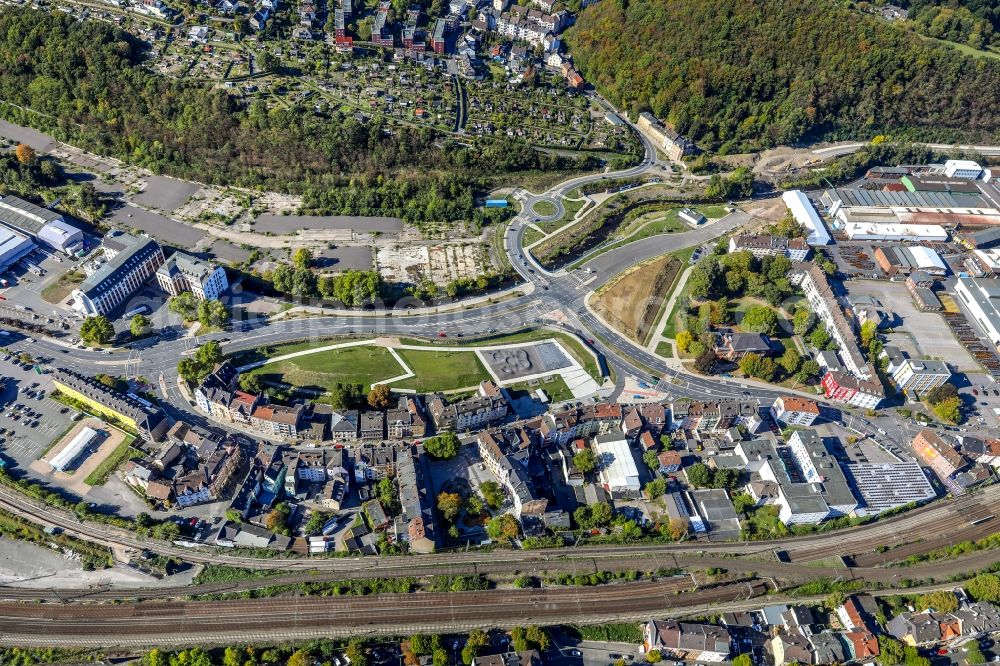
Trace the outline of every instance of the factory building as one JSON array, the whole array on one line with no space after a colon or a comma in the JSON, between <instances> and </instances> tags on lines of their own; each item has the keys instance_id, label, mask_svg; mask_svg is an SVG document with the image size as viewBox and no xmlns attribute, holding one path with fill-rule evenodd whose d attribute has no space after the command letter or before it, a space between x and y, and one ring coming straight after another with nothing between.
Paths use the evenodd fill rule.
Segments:
<instances>
[{"instance_id":1,"label":"factory building","mask_svg":"<svg viewBox=\"0 0 1000 666\"><path fill-rule=\"evenodd\" d=\"M29 236L4 226L0 226L0 270L3 270L30 252L35 248L35 244Z\"/></svg>"},{"instance_id":2,"label":"factory building","mask_svg":"<svg viewBox=\"0 0 1000 666\"><path fill-rule=\"evenodd\" d=\"M801 190L791 190L785 192L781 197L797 222L805 228L807 236L806 241L809 245L826 245L831 242L831 238L824 224L806 195Z\"/></svg>"},{"instance_id":3,"label":"factory building","mask_svg":"<svg viewBox=\"0 0 1000 666\"><path fill-rule=\"evenodd\" d=\"M61 214L41 207L14 196L0 198L0 225L41 242L58 251L70 256L83 254L84 246L84 235L80 230L65 222Z\"/></svg>"}]
</instances>

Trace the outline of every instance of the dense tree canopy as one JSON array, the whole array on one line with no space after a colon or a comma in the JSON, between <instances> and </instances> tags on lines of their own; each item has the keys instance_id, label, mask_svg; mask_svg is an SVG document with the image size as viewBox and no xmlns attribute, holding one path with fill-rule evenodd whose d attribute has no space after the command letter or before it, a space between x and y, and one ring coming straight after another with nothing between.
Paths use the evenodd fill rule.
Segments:
<instances>
[{"instance_id":1,"label":"dense tree canopy","mask_svg":"<svg viewBox=\"0 0 1000 666\"><path fill-rule=\"evenodd\" d=\"M0 16L0 99L39 113L19 113L11 106L2 110L10 119L38 127L89 150L121 158L153 170L207 182L294 191L303 194L306 209L318 212L395 215L413 222L467 219L479 225L508 212L487 212L475 206L474 198L494 185L498 176L520 170L577 167L591 163L539 153L523 142L505 140L466 144L445 141L431 129L388 125L379 117L362 124L349 112L316 113L308 105L268 108L261 100L246 105L227 91L159 75L141 65L147 45L124 31L99 21L78 21L62 13L9 7Z\"/></svg>"},{"instance_id":2,"label":"dense tree canopy","mask_svg":"<svg viewBox=\"0 0 1000 666\"><path fill-rule=\"evenodd\" d=\"M895 24L843 6L833 0L712 0L619 0L591 5L564 36L584 76L612 101L632 111L649 110L703 146L730 151L769 146L812 138L859 138L888 131L922 137L986 139L1000 132L1000 100L984 91L1000 89L1000 62L964 56L954 48L929 42Z\"/></svg>"}]
</instances>

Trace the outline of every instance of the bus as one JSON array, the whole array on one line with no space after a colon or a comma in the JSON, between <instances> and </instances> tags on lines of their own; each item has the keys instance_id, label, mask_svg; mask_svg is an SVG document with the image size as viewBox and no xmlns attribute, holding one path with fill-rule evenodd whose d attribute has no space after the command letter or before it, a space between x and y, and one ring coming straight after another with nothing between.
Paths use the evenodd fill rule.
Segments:
<instances>
[{"instance_id":1,"label":"bus","mask_svg":"<svg viewBox=\"0 0 1000 666\"><path fill-rule=\"evenodd\" d=\"M143 304L129 311L124 314L123 319L130 319L134 316L140 314L147 314L151 311L147 305Z\"/></svg>"}]
</instances>

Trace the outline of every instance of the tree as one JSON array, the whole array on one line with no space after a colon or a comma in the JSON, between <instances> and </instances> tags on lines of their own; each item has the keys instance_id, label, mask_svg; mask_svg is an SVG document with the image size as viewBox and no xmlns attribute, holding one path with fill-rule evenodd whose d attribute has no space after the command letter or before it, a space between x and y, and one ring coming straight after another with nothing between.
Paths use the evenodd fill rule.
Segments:
<instances>
[{"instance_id":1,"label":"tree","mask_svg":"<svg viewBox=\"0 0 1000 666\"><path fill-rule=\"evenodd\" d=\"M535 625L531 625L526 629L525 636L526 640L536 649L544 653L548 648L550 644L550 640L549 636L545 630Z\"/></svg>"},{"instance_id":2,"label":"tree","mask_svg":"<svg viewBox=\"0 0 1000 666\"><path fill-rule=\"evenodd\" d=\"M595 526L606 526L611 523L613 516L613 512L610 504L604 502L600 502L590 506L591 514L591 520Z\"/></svg>"},{"instance_id":3,"label":"tree","mask_svg":"<svg viewBox=\"0 0 1000 666\"><path fill-rule=\"evenodd\" d=\"M860 339L863 347L868 348L873 341L877 339L877 323L873 320L866 320L860 329Z\"/></svg>"},{"instance_id":4,"label":"tree","mask_svg":"<svg viewBox=\"0 0 1000 666\"><path fill-rule=\"evenodd\" d=\"M653 449L643 452L643 461L651 471L655 471L659 469L660 465L657 452Z\"/></svg>"},{"instance_id":5,"label":"tree","mask_svg":"<svg viewBox=\"0 0 1000 666\"><path fill-rule=\"evenodd\" d=\"M813 378L818 377L822 369L818 362L810 359L802 363L799 370L796 374L796 379L804 384Z\"/></svg>"},{"instance_id":6,"label":"tree","mask_svg":"<svg viewBox=\"0 0 1000 666\"><path fill-rule=\"evenodd\" d=\"M979 644L977 641L971 641L967 643L965 655L965 661L968 666L973 666L986 663L987 659L983 653Z\"/></svg>"},{"instance_id":7,"label":"tree","mask_svg":"<svg viewBox=\"0 0 1000 666\"><path fill-rule=\"evenodd\" d=\"M516 518L509 514L505 514L491 519L486 524L487 535L494 541L504 544L508 544L519 536L520 532L520 526Z\"/></svg>"},{"instance_id":8,"label":"tree","mask_svg":"<svg viewBox=\"0 0 1000 666\"><path fill-rule=\"evenodd\" d=\"M308 536L316 535L320 534L324 525L328 522L332 515L329 513L317 511L313 511L303 527L304 533Z\"/></svg>"},{"instance_id":9,"label":"tree","mask_svg":"<svg viewBox=\"0 0 1000 666\"><path fill-rule=\"evenodd\" d=\"M474 629L469 632L466 643L467 646L471 646L476 649L488 646L489 644L489 638L485 631L478 629Z\"/></svg>"},{"instance_id":10,"label":"tree","mask_svg":"<svg viewBox=\"0 0 1000 666\"><path fill-rule=\"evenodd\" d=\"M831 339L829 334L826 329L822 327L818 327L810 334L810 344L815 348L821 350L826 349Z\"/></svg>"},{"instance_id":11,"label":"tree","mask_svg":"<svg viewBox=\"0 0 1000 666\"><path fill-rule=\"evenodd\" d=\"M190 321L195 319L197 315L199 303L191 292L185 291L172 298L169 302L168 309L179 316L185 321Z\"/></svg>"},{"instance_id":12,"label":"tree","mask_svg":"<svg viewBox=\"0 0 1000 666\"><path fill-rule=\"evenodd\" d=\"M350 659L352 666L367 666L367 655L362 644L356 640L352 640L345 649L344 653Z\"/></svg>"},{"instance_id":13,"label":"tree","mask_svg":"<svg viewBox=\"0 0 1000 666\"><path fill-rule=\"evenodd\" d=\"M687 284L690 296L697 299L712 298L719 296L719 285L723 277L723 269L717 257L713 256L707 256L700 260L689 276Z\"/></svg>"},{"instance_id":14,"label":"tree","mask_svg":"<svg viewBox=\"0 0 1000 666\"><path fill-rule=\"evenodd\" d=\"M423 444L425 451L435 459L446 460L453 458L458 454L461 446L461 442L455 433L447 431L436 436L426 439Z\"/></svg>"},{"instance_id":15,"label":"tree","mask_svg":"<svg viewBox=\"0 0 1000 666\"><path fill-rule=\"evenodd\" d=\"M588 448L584 448L573 456L573 465L582 473L587 474L595 470L598 465L598 461L596 455L592 449Z\"/></svg>"},{"instance_id":16,"label":"tree","mask_svg":"<svg viewBox=\"0 0 1000 666\"><path fill-rule=\"evenodd\" d=\"M130 321L130 332L132 336L137 338L147 333L151 325L150 319L141 313L133 316Z\"/></svg>"},{"instance_id":17,"label":"tree","mask_svg":"<svg viewBox=\"0 0 1000 666\"><path fill-rule=\"evenodd\" d=\"M693 340L692 334L686 330L680 330L675 337L675 341L679 350L683 353L687 353Z\"/></svg>"},{"instance_id":18,"label":"tree","mask_svg":"<svg viewBox=\"0 0 1000 666\"><path fill-rule=\"evenodd\" d=\"M261 375L252 372L240 373L238 382L240 387L244 392L255 395L263 393L265 386L264 381Z\"/></svg>"},{"instance_id":19,"label":"tree","mask_svg":"<svg viewBox=\"0 0 1000 666\"><path fill-rule=\"evenodd\" d=\"M377 482L375 486L375 492L379 502L386 511L393 515L397 515L400 510L400 503L397 488L393 479L389 477L384 477Z\"/></svg>"},{"instance_id":20,"label":"tree","mask_svg":"<svg viewBox=\"0 0 1000 666\"><path fill-rule=\"evenodd\" d=\"M689 482L693 485L699 487L708 487L711 482L711 470L703 463L698 462L690 466L685 469L685 474Z\"/></svg>"},{"instance_id":21,"label":"tree","mask_svg":"<svg viewBox=\"0 0 1000 666\"><path fill-rule=\"evenodd\" d=\"M454 493L442 492L438 495L437 502L437 507L446 521L453 522L458 516L462 508L463 502L461 495Z\"/></svg>"},{"instance_id":22,"label":"tree","mask_svg":"<svg viewBox=\"0 0 1000 666\"><path fill-rule=\"evenodd\" d=\"M779 359L778 364L780 365L787 375L794 375L801 363L801 356L790 344Z\"/></svg>"},{"instance_id":23,"label":"tree","mask_svg":"<svg viewBox=\"0 0 1000 666\"><path fill-rule=\"evenodd\" d=\"M202 326L220 328L224 327L230 318L230 313L225 304L218 300L206 300L199 303L197 307L197 318Z\"/></svg>"},{"instance_id":24,"label":"tree","mask_svg":"<svg viewBox=\"0 0 1000 666\"><path fill-rule=\"evenodd\" d=\"M375 409L384 409L389 408L391 392L390 387L386 384L375 384L369 392L367 399L369 406Z\"/></svg>"},{"instance_id":25,"label":"tree","mask_svg":"<svg viewBox=\"0 0 1000 666\"><path fill-rule=\"evenodd\" d=\"M739 362L739 368L745 375L761 379L765 381L770 381L773 377L775 373L775 365L773 360L767 357L763 357L755 353L747 353Z\"/></svg>"},{"instance_id":26,"label":"tree","mask_svg":"<svg viewBox=\"0 0 1000 666\"><path fill-rule=\"evenodd\" d=\"M467 644L463 648L461 652L461 660L463 664L468 665L472 664L473 660L477 656L477 652L474 648Z\"/></svg>"},{"instance_id":27,"label":"tree","mask_svg":"<svg viewBox=\"0 0 1000 666\"><path fill-rule=\"evenodd\" d=\"M434 649L432 657L432 662L433 666L448 666L449 660L448 654L446 650L442 649Z\"/></svg>"},{"instance_id":28,"label":"tree","mask_svg":"<svg viewBox=\"0 0 1000 666\"><path fill-rule=\"evenodd\" d=\"M705 350L697 356L694 365L695 370L703 374L709 374L714 367L716 359L714 353L710 350Z\"/></svg>"},{"instance_id":29,"label":"tree","mask_svg":"<svg viewBox=\"0 0 1000 666\"><path fill-rule=\"evenodd\" d=\"M306 248L300 248L295 250L292 256L292 264L296 269L305 270L309 268L313 258L310 250Z\"/></svg>"},{"instance_id":30,"label":"tree","mask_svg":"<svg viewBox=\"0 0 1000 666\"><path fill-rule=\"evenodd\" d=\"M410 636L409 640L410 650L417 655L427 655L432 653L432 647L430 637L424 634L419 634L419 633Z\"/></svg>"},{"instance_id":31,"label":"tree","mask_svg":"<svg viewBox=\"0 0 1000 666\"><path fill-rule=\"evenodd\" d=\"M812 314L806 307L801 307L796 310L792 320L793 326L793 332L797 335L806 335L812 326L813 319Z\"/></svg>"},{"instance_id":32,"label":"tree","mask_svg":"<svg viewBox=\"0 0 1000 666\"><path fill-rule=\"evenodd\" d=\"M749 510L755 506L756 502L750 495L744 492L742 492L733 494L732 501L735 512L739 515L745 515Z\"/></svg>"},{"instance_id":33,"label":"tree","mask_svg":"<svg viewBox=\"0 0 1000 666\"><path fill-rule=\"evenodd\" d=\"M881 634L877 637L879 648L879 660L882 666L896 666L903 663L904 657L904 647L902 643L885 634Z\"/></svg>"},{"instance_id":34,"label":"tree","mask_svg":"<svg viewBox=\"0 0 1000 666\"><path fill-rule=\"evenodd\" d=\"M467 513L471 516L480 516L486 513L485 503L482 497L473 491L464 501L464 507Z\"/></svg>"},{"instance_id":35,"label":"tree","mask_svg":"<svg viewBox=\"0 0 1000 666\"><path fill-rule=\"evenodd\" d=\"M732 666L753 666L752 660L749 654L743 653L736 656L732 661Z\"/></svg>"},{"instance_id":36,"label":"tree","mask_svg":"<svg viewBox=\"0 0 1000 666\"><path fill-rule=\"evenodd\" d=\"M80 335L82 340L89 343L103 345L112 341L114 337L114 328L110 321L103 315L89 316L83 321L80 327Z\"/></svg>"},{"instance_id":37,"label":"tree","mask_svg":"<svg viewBox=\"0 0 1000 666\"><path fill-rule=\"evenodd\" d=\"M286 663L286 666L312 666L313 662L313 658L307 651L300 649L291 654Z\"/></svg>"},{"instance_id":38,"label":"tree","mask_svg":"<svg viewBox=\"0 0 1000 666\"><path fill-rule=\"evenodd\" d=\"M36 164L37 159L37 155L33 148L26 144L20 143L15 147L15 154L16 158L20 164L28 166Z\"/></svg>"},{"instance_id":39,"label":"tree","mask_svg":"<svg viewBox=\"0 0 1000 666\"><path fill-rule=\"evenodd\" d=\"M645 487L645 492L650 499L655 499L663 495L666 491L666 481L663 477L658 477L647 483Z\"/></svg>"},{"instance_id":40,"label":"tree","mask_svg":"<svg viewBox=\"0 0 1000 666\"><path fill-rule=\"evenodd\" d=\"M487 504L491 509L496 510L502 506L505 500L505 496L502 488L496 481L485 481L480 485L480 489Z\"/></svg>"},{"instance_id":41,"label":"tree","mask_svg":"<svg viewBox=\"0 0 1000 666\"><path fill-rule=\"evenodd\" d=\"M962 419L961 400L957 397L952 397L944 400L932 406L934 413L942 420L954 424L959 423Z\"/></svg>"},{"instance_id":42,"label":"tree","mask_svg":"<svg viewBox=\"0 0 1000 666\"><path fill-rule=\"evenodd\" d=\"M934 388L927 392L926 398L931 405L935 405L948 399L958 397L958 389L951 383L946 383Z\"/></svg>"},{"instance_id":43,"label":"tree","mask_svg":"<svg viewBox=\"0 0 1000 666\"><path fill-rule=\"evenodd\" d=\"M945 613L949 613L958 610L959 606L959 600L953 592L946 590L941 590L922 594L917 599L917 606L918 610L924 610L931 609L936 612Z\"/></svg>"},{"instance_id":44,"label":"tree","mask_svg":"<svg viewBox=\"0 0 1000 666\"><path fill-rule=\"evenodd\" d=\"M660 651L656 649L652 649L647 652L646 657L646 661L651 664L659 663L662 659L662 655Z\"/></svg>"},{"instance_id":45,"label":"tree","mask_svg":"<svg viewBox=\"0 0 1000 666\"><path fill-rule=\"evenodd\" d=\"M977 601L985 601L993 603L1000 602L1000 575L992 573L982 573L969 580L965 585L965 589L970 596Z\"/></svg>"},{"instance_id":46,"label":"tree","mask_svg":"<svg viewBox=\"0 0 1000 666\"><path fill-rule=\"evenodd\" d=\"M363 385L351 383L336 383L331 389L329 393L330 403L334 409L342 410L357 409L361 407L366 400L364 394Z\"/></svg>"},{"instance_id":47,"label":"tree","mask_svg":"<svg viewBox=\"0 0 1000 666\"><path fill-rule=\"evenodd\" d=\"M112 390L120 392L122 381L105 373L100 373L95 375L94 379L101 384Z\"/></svg>"},{"instance_id":48,"label":"tree","mask_svg":"<svg viewBox=\"0 0 1000 666\"><path fill-rule=\"evenodd\" d=\"M771 307L760 305L754 305L747 309L740 323L741 327L749 331L770 335L774 335L778 328L778 320L777 313Z\"/></svg>"}]
</instances>

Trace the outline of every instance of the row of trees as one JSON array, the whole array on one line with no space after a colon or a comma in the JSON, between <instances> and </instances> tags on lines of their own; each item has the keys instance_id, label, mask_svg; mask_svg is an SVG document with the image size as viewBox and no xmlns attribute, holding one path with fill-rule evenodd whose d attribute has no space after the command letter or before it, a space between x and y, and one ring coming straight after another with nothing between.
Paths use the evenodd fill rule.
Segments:
<instances>
[{"instance_id":1,"label":"row of trees","mask_svg":"<svg viewBox=\"0 0 1000 666\"><path fill-rule=\"evenodd\" d=\"M186 322L198 321L204 327L222 328L229 322L231 314L227 306L219 300L199 300L190 291L185 291L172 298L168 305L169 310L179 316Z\"/></svg>"}]
</instances>

